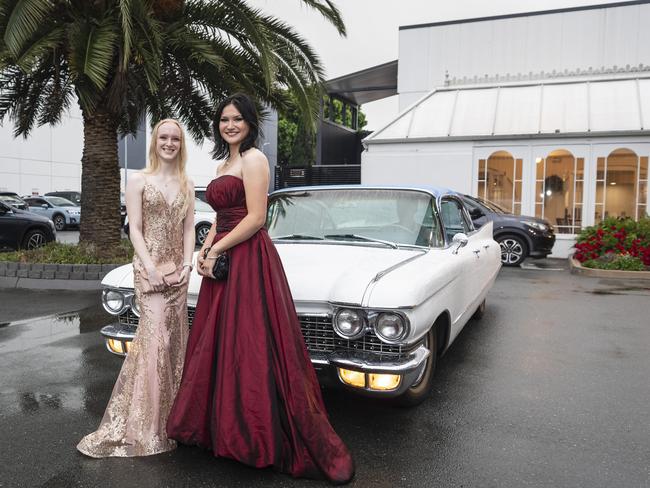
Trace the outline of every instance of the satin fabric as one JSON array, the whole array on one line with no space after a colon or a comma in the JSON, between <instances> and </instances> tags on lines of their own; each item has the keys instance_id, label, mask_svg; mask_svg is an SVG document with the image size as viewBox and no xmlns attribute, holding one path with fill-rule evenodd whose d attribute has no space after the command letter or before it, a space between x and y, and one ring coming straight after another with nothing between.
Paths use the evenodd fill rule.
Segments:
<instances>
[{"instance_id":1,"label":"satin fabric","mask_svg":"<svg viewBox=\"0 0 650 488\"><path fill-rule=\"evenodd\" d=\"M350 452L329 423L317 379L306 349L290 291L279 256L265 229L261 229L249 239L230 249L230 272L226 282L203 278L189 340L181 385L167 424L168 436L186 444L193 444L212 450L215 456L231 458L254 467L272 467L297 477L326 478L335 483L345 483L353 477L354 467ZM241 179L226 174L212 181L206 191L207 200L218 213L217 241L225 236L246 214L244 185Z\"/></svg>"}]
</instances>

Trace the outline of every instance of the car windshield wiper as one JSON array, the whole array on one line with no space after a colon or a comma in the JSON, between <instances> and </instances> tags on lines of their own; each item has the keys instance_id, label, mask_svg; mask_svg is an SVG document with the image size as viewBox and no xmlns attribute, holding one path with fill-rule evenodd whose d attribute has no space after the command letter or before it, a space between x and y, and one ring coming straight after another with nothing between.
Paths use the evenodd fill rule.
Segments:
<instances>
[{"instance_id":1,"label":"car windshield wiper","mask_svg":"<svg viewBox=\"0 0 650 488\"><path fill-rule=\"evenodd\" d=\"M398 249L399 246L393 242L369 237L357 234L329 234L324 236L325 238L332 239L350 239L368 242L373 242L383 244L388 246L394 249Z\"/></svg>"},{"instance_id":2,"label":"car windshield wiper","mask_svg":"<svg viewBox=\"0 0 650 488\"><path fill-rule=\"evenodd\" d=\"M324 240L324 238L319 236L315 236L304 234L291 234L287 235L274 237L272 237L272 239L279 240Z\"/></svg>"}]
</instances>

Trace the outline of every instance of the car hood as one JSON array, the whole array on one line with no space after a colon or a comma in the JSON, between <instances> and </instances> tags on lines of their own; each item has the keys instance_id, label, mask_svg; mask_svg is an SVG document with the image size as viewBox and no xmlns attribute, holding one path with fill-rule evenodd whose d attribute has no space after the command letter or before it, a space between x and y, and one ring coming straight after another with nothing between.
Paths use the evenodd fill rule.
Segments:
<instances>
[{"instance_id":1,"label":"car hood","mask_svg":"<svg viewBox=\"0 0 650 488\"><path fill-rule=\"evenodd\" d=\"M28 211L12 207L12 209L17 216L27 219L34 222L49 223L50 219L41 215Z\"/></svg>"},{"instance_id":2,"label":"car hood","mask_svg":"<svg viewBox=\"0 0 650 488\"><path fill-rule=\"evenodd\" d=\"M353 245L280 242L276 245L295 301L316 302L341 302L360 305L369 284L379 273L396 268L423 254L423 250L389 249ZM133 288L133 266L129 264L115 269L108 273L102 281L102 285L111 287L128 289ZM191 275L188 301L190 305L195 303L202 279L195 271Z\"/></svg>"},{"instance_id":3,"label":"car hood","mask_svg":"<svg viewBox=\"0 0 650 488\"><path fill-rule=\"evenodd\" d=\"M294 299L298 301L327 301L360 305L368 286L377 275L421 255L423 250L392 249L354 245L306 243L277 243L276 247L281 257Z\"/></svg>"}]
</instances>

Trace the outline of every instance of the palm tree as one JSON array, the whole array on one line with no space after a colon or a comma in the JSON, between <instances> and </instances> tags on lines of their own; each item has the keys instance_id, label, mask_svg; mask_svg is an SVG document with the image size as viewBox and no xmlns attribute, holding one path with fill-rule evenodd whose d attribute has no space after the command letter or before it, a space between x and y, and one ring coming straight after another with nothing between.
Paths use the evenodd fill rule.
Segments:
<instances>
[{"instance_id":1,"label":"palm tree","mask_svg":"<svg viewBox=\"0 0 650 488\"><path fill-rule=\"evenodd\" d=\"M14 134L26 137L36 125L57 124L73 102L79 104L84 126L84 146L82 158L82 204L84 218L81 225L80 243L94 245L98 254L108 254L119 242L119 174L117 148L118 134L134 133L146 113L154 121L167 117L179 117L193 138L199 141L210 135L210 121L216 101L232 91L246 91L263 103L281 110L288 102L287 89L297 95L306 121L312 124L317 114L323 71L319 59L309 45L287 24L248 5L245 0L0 0L0 122L6 115L15 127ZM331 0L299 0L304 4L316 10L344 36L345 28L339 12Z\"/></svg>"}]
</instances>

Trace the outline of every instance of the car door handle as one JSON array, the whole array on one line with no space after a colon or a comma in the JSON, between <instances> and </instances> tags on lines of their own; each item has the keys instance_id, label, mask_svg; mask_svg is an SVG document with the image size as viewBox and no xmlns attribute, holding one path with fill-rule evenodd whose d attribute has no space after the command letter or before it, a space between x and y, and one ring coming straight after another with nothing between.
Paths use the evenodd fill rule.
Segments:
<instances>
[{"instance_id":1,"label":"car door handle","mask_svg":"<svg viewBox=\"0 0 650 488\"><path fill-rule=\"evenodd\" d=\"M475 254L478 260L480 257L480 251L481 253L480 249L476 249L472 251L475 253Z\"/></svg>"},{"instance_id":2,"label":"car door handle","mask_svg":"<svg viewBox=\"0 0 650 488\"><path fill-rule=\"evenodd\" d=\"M488 245L484 245L483 247L484 249L488 249L490 247L489 243Z\"/></svg>"}]
</instances>

